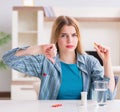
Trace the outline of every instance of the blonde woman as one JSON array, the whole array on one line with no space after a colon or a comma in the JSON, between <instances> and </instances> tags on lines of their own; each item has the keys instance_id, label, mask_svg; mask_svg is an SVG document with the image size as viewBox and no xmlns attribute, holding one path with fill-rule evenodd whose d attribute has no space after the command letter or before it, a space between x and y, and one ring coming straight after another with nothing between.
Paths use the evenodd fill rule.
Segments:
<instances>
[{"instance_id":1,"label":"blonde woman","mask_svg":"<svg viewBox=\"0 0 120 112\"><path fill-rule=\"evenodd\" d=\"M110 55L110 51L108 48L96 43L95 48L98 54L101 58L103 62L103 67L102 67L97 59L92 56L85 53L82 47L80 32L79 26L77 21L73 18L66 16L59 16L54 23L52 28L51 39L51 43L49 44L36 46L32 46L23 48L16 48L11 50L7 52L3 55L3 60L7 65L16 70L23 73L40 78L41 82L40 90L39 95L39 99L47 100L50 99L81 99L80 92L85 91L89 92L88 93L87 98L91 100L91 95L92 83L96 80L104 80L104 79L109 81L108 98L109 99L110 99L114 98L115 92L115 86L114 73L113 75L111 60Z\"/></svg>"}]
</instances>

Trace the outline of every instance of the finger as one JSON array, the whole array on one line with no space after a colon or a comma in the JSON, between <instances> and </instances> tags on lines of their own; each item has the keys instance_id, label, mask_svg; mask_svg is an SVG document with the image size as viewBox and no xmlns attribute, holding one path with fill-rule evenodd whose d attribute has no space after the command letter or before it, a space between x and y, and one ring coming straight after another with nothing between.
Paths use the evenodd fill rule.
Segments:
<instances>
[{"instance_id":1,"label":"finger","mask_svg":"<svg viewBox=\"0 0 120 112\"><path fill-rule=\"evenodd\" d=\"M55 57L57 53L57 51L53 49L49 50L46 50L45 54L48 54L52 56L50 57Z\"/></svg>"},{"instance_id":2,"label":"finger","mask_svg":"<svg viewBox=\"0 0 120 112\"><path fill-rule=\"evenodd\" d=\"M98 53L99 52L100 52L99 46L100 45L94 42L94 47Z\"/></svg>"},{"instance_id":3,"label":"finger","mask_svg":"<svg viewBox=\"0 0 120 112\"><path fill-rule=\"evenodd\" d=\"M103 47L105 46L100 46L99 48L102 53L106 53L108 51L107 48Z\"/></svg>"},{"instance_id":4,"label":"finger","mask_svg":"<svg viewBox=\"0 0 120 112\"><path fill-rule=\"evenodd\" d=\"M54 48L50 47L48 48L47 48L45 52L48 53L53 54L54 53L55 55L56 50Z\"/></svg>"},{"instance_id":5,"label":"finger","mask_svg":"<svg viewBox=\"0 0 120 112\"><path fill-rule=\"evenodd\" d=\"M107 47L100 44L95 43L94 47L96 50L98 54L103 61L107 59L105 58L108 58L110 55L110 49Z\"/></svg>"},{"instance_id":6,"label":"finger","mask_svg":"<svg viewBox=\"0 0 120 112\"><path fill-rule=\"evenodd\" d=\"M45 55L49 55L51 57L55 57L56 56L56 52L50 51L46 51Z\"/></svg>"},{"instance_id":7,"label":"finger","mask_svg":"<svg viewBox=\"0 0 120 112\"><path fill-rule=\"evenodd\" d=\"M94 43L94 48L98 51L103 53L107 52L106 46L105 48L104 46L100 44Z\"/></svg>"},{"instance_id":8,"label":"finger","mask_svg":"<svg viewBox=\"0 0 120 112\"><path fill-rule=\"evenodd\" d=\"M55 44L49 44L48 47L48 49L52 49L55 48Z\"/></svg>"},{"instance_id":9,"label":"finger","mask_svg":"<svg viewBox=\"0 0 120 112\"><path fill-rule=\"evenodd\" d=\"M54 65L55 61L55 60L51 57L47 57Z\"/></svg>"}]
</instances>

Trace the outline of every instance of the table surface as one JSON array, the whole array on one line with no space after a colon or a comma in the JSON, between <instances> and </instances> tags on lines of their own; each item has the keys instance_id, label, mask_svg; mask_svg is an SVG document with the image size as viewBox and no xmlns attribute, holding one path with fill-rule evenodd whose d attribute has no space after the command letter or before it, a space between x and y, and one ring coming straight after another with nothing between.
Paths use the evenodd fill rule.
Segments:
<instances>
[{"instance_id":1,"label":"table surface","mask_svg":"<svg viewBox=\"0 0 120 112\"><path fill-rule=\"evenodd\" d=\"M120 112L120 100L117 100L107 101L107 104L104 106L97 106L95 102L90 100L87 101L87 106L83 106L81 105L81 101L79 100L40 100L26 101L20 100L22 101L18 100L20 101L12 100L0 100L0 112ZM54 107L52 106L56 104L60 104L60 106ZM62 107L61 105L62 103Z\"/></svg>"}]
</instances>

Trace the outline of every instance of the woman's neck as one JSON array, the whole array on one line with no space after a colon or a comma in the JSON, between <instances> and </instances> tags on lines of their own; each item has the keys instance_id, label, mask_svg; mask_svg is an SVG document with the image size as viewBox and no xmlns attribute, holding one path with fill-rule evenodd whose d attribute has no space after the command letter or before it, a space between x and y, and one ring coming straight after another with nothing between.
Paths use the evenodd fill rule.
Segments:
<instances>
[{"instance_id":1,"label":"woman's neck","mask_svg":"<svg viewBox=\"0 0 120 112\"><path fill-rule=\"evenodd\" d=\"M71 52L73 53L60 53L60 60L66 63L71 64L76 63L76 56L75 52Z\"/></svg>"}]
</instances>

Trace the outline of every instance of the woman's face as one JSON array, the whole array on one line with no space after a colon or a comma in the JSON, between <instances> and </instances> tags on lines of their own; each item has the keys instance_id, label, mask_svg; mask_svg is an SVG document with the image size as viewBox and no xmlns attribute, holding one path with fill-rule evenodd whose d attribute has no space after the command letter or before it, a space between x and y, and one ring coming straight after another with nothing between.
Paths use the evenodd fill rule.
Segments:
<instances>
[{"instance_id":1,"label":"woman's face","mask_svg":"<svg viewBox=\"0 0 120 112\"><path fill-rule=\"evenodd\" d=\"M75 29L74 26L69 26L65 25L65 27L64 25L60 32L59 38L58 39L58 43L59 51L64 53L71 52L75 51L75 50L77 46L78 41L78 37Z\"/></svg>"}]
</instances>

